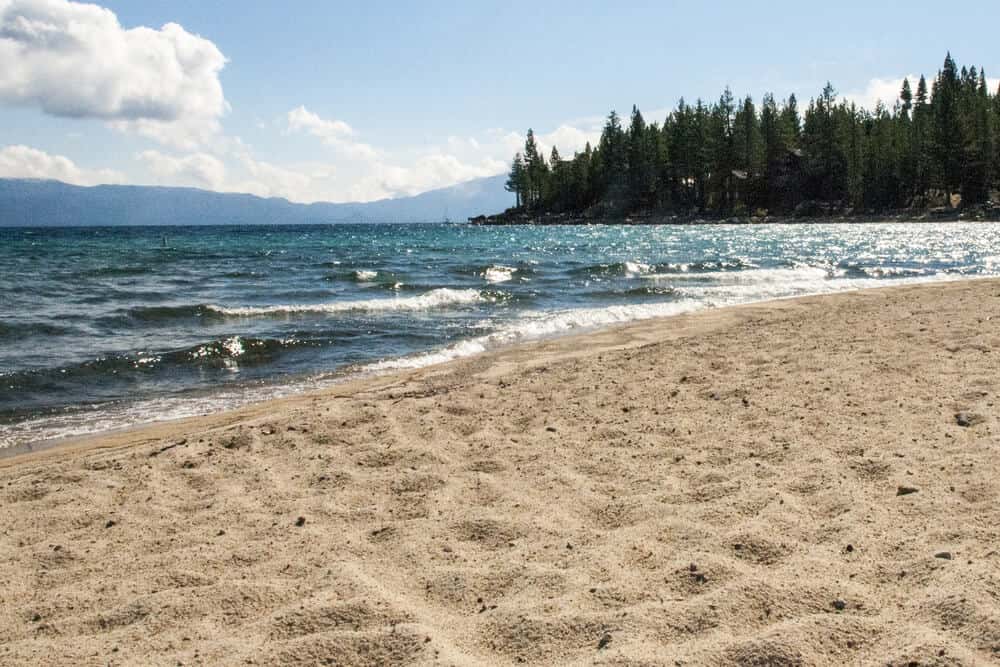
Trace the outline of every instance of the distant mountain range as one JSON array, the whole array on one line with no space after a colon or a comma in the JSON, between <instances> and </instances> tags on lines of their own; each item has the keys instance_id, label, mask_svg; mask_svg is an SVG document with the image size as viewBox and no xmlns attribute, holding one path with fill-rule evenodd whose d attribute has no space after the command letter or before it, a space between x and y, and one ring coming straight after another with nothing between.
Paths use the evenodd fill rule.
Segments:
<instances>
[{"instance_id":1,"label":"distant mountain range","mask_svg":"<svg viewBox=\"0 0 1000 667\"><path fill-rule=\"evenodd\" d=\"M280 224L346 223L357 222L420 222L463 221L473 216L500 212L513 205L513 196L504 190L505 175L474 180L413 196L362 203L327 203L297 204L282 198L263 198L247 194L220 193L191 188L109 185L82 187L51 180L17 179L0 179L0 226L44 226Z\"/></svg>"}]
</instances>

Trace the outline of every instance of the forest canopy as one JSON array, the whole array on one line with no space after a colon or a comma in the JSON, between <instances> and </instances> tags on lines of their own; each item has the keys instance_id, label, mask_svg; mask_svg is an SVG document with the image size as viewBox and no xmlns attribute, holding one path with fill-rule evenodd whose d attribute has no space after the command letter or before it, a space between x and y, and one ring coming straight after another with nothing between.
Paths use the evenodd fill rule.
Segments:
<instances>
[{"instance_id":1,"label":"forest canopy","mask_svg":"<svg viewBox=\"0 0 1000 667\"><path fill-rule=\"evenodd\" d=\"M723 215L855 210L872 212L987 203L1000 178L1000 90L990 92L983 68L958 67L949 53L940 71L930 84L923 75L914 83L905 78L895 104L890 108L879 102L874 109L866 109L839 98L831 83L801 111L794 94L779 103L772 94L765 94L758 105L750 96L736 100L728 87L714 104L681 100L662 122L647 123L639 109L634 106L627 124L614 110L608 115L598 144L564 159L554 146L548 158L541 154L533 132L529 128L523 152L515 154L506 188L516 195L517 211L602 216L664 212Z\"/></svg>"}]
</instances>

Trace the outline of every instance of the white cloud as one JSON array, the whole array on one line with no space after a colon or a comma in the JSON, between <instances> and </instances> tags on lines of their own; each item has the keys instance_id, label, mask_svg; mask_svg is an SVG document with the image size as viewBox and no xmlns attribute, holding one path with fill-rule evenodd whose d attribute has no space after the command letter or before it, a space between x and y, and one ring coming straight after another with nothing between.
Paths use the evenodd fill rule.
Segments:
<instances>
[{"instance_id":1,"label":"white cloud","mask_svg":"<svg viewBox=\"0 0 1000 667\"><path fill-rule=\"evenodd\" d=\"M339 120L327 120L310 111L302 105L288 112L287 117L289 132L303 131L319 138L325 143L344 155L359 159L377 159L377 152L370 145L356 141L353 137L357 134L347 123Z\"/></svg>"},{"instance_id":2,"label":"white cloud","mask_svg":"<svg viewBox=\"0 0 1000 667\"><path fill-rule=\"evenodd\" d=\"M232 183L228 189L232 191L246 192L263 197L282 197L293 201L307 203L324 200L323 189L316 181L321 179L305 170L283 167L264 161L255 160L247 151L238 156L239 164L246 173L247 178Z\"/></svg>"},{"instance_id":3,"label":"white cloud","mask_svg":"<svg viewBox=\"0 0 1000 667\"><path fill-rule=\"evenodd\" d=\"M370 173L351 188L350 195L359 200L364 200L411 195L437 188L443 187L478 178L492 176L506 171L508 166L506 162L489 158L485 158L475 163L464 162L454 155L438 152L423 155L411 163L404 166L379 163L372 166Z\"/></svg>"},{"instance_id":4,"label":"white cloud","mask_svg":"<svg viewBox=\"0 0 1000 667\"><path fill-rule=\"evenodd\" d=\"M320 139L332 149L334 164L310 165L308 186L299 183L298 192L309 192L307 200L362 201L409 195L503 172L507 169L506 145L499 152L492 136L485 143L474 137L449 136L442 146L429 146L414 150L389 151L376 148L358 139L359 133L344 121L324 118L301 105L286 114L286 133L303 132ZM258 173L258 177L270 175L261 185L276 181L287 180L287 175Z\"/></svg>"},{"instance_id":5,"label":"white cloud","mask_svg":"<svg viewBox=\"0 0 1000 667\"><path fill-rule=\"evenodd\" d=\"M601 117L591 117L561 124L550 132L535 132L535 139L540 152L548 159L554 145L563 159L571 159L575 152L582 152L588 142L594 147L598 144L605 119ZM509 163L516 152L523 152L527 134L495 128L488 131L491 140L484 145L485 152L492 157Z\"/></svg>"},{"instance_id":6,"label":"white cloud","mask_svg":"<svg viewBox=\"0 0 1000 667\"><path fill-rule=\"evenodd\" d=\"M52 154L23 145L9 145L0 149L0 178L23 178L54 179L73 184L86 186L107 183L124 183L126 178L121 173L110 169L90 170L79 167L67 157Z\"/></svg>"},{"instance_id":7,"label":"white cloud","mask_svg":"<svg viewBox=\"0 0 1000 667\"><path fill-rule=\"evenodd\" d=\"M256 158L250 147L234 136L215 142L215 156L221 160L210 161L204 153L194 153L185 157L166 156L156 151L147 151L140 156L162 184L196 184L216 190L250 193L265 197L280 196L299 202L330 201L366 201L412 195L478 178L505 173L515 152L523 149L524 134L495 128L476 136L449 136L440 144L390 151L374 147L362 141L359 132L344 121L325 118L300 105L283 116L284 133L304 133L322 140L322 146L332 149L318 155L318 160L279 164ZM554 144L567 159L590 142L595 145L599 138L602 119L561 124L550 132L537 135L539 146L547 154Z\"/></svg>"},{"instance_id":8,"label":"white cloud","mask_svg":"<svg viewBox=\"0 0 1000 667\"><path fill-rule=\"evenodd\" d=\"M325 120L301 105L287 113L289 130L305 130L328 141L337 141L344 140L355 135L355 131L345 122L337 120Z\"/></svg>"},{"instance_id":9,"label":"white cloud","mask_svg":"<svg viewBox=\"0 0 1000 667\"><path fill-rule=\"evenodd\" d=\"M859 107L872 111L876 108L877 104L880 100L886 108L891 110L899 98L899 94L902 88L904 78L908 79L915 97L920 75L909 74L905 77L891 78L873 78L868 82L863 90L844 93L842 97L849 102L853 102ZM1000 83L1000 79L987 78L987 86L991 93L995 91ZM927 82L929 95L934 81L929 78Z\"/></svg>"},{"instance_id":10,"label":"white cloud","mask_svg":"<svg viewBox=\"0 0 1000 667\"><path fill-rule=\"evenodd\" d=\"M223 162L214 156L202 152L180 157L168 155L155 150L145 150L137 156L160 185L185 185L215 190L224 189L226 180L226 168Z\"/></svg>"},{"instance_id":11,"label":"white cloud","mask_svg":"<svg viewBox=\"0 0 1000 667\"><path fill-rule=\"evenodd\" d=\"M890 110L898 99L903 83L904 77L897 78L872 78L863 90L846 92L843 96L848 102L853 102L859 107L873 111L879 101ZM911 74L907 76L914 94L920 77Z\"/></svg>"},{"instance_id":12,"label":"white cloud","mask_svg":"<svg viewBox=\"0 0 1000 667\"><path fill-rule=\"evenodd\" d=\"M189 149L205 141L219 129L219 121L228 108L218 75L227 61L212 41L190 33L176 23L168 23L158 30L146 27L123 29L112 11L95 5L56 0L0 0L0 103L37 107L49 115L74 118L95 118L109 122L115 127Z\"/></svg>"},{"instance_id":13,"label":"white cloud","mask_svg":"<svg viewBox=\"0 0 1000 667\"><path fill-rule=\"evenodd\" d=\"M593 147L599 142L601 132L599 128L582 129L564 123L551 132L537 136L536 139L540 146L545 152L546 158L551 151L552 146L556 146L564 159L571 158L574 152L583 151L589 141Z\"/></svg>"}]
</instances>

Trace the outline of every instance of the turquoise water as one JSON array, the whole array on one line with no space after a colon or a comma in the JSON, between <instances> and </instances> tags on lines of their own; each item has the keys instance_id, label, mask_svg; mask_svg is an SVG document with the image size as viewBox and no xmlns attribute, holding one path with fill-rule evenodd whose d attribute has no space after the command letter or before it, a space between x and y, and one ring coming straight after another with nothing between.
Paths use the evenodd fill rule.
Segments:
<instances>
[{"instance_id":1,"label":"turquoise water","mask_svg":"<svg viewBox=\"0 0 1000 667\"><path fill-rule=\"evenodd\" d=\"M525 340L703 308L774 298L892 284L992 275L1000 271L1000 224L689 226L474 227L463 225L346 225L324 226L21 229L0 229L0 446L201 413L322 386L353 375L429 364Z\"/></svg>"}]
</instances>

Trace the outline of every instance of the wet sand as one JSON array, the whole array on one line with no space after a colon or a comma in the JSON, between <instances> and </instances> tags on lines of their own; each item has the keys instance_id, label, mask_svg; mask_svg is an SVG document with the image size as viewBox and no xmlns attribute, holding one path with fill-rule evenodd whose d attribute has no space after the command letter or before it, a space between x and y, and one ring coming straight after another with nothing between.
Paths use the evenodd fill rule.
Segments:
<instances>
[{"instance_id":1,"label":"wet sand","mask_svg":"<svg viewBox=\"0 0 1000 667\"><path fill-rule=\"evenodd\" d=\"M866 291L715 310L515 347L430 368L344 384L326 392L250 406L242 410L85 439L50 450L0 459L0 664L510 665L980 665L1000 662L1000 442L995 402L1000 389L1000 280L976 281Z\"/></svg>"}]
</instances>

